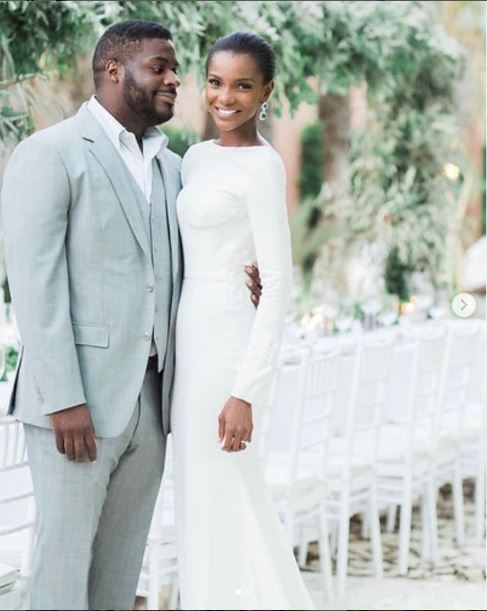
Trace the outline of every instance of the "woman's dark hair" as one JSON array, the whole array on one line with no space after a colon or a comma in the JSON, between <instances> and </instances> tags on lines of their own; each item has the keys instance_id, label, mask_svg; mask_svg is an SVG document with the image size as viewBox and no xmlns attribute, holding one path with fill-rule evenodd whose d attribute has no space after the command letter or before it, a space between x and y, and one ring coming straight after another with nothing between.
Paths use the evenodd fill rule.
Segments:
<instances>
[{"instance_id":1,"label":"woman's dark hair","mask_svg":"<svg viewBox=\"0 0 487 611\"><path fill-rule=\"evenodd\" d=\"M231 51L238 54L247 54L253 57L257 63L260 71L263 76L264 83L267 83L274 78L275 68L275 56L273 51L269 44L263 39L255 34L247 32L235 32L217 40L210 49L206 63L206 70L207 74L212 57L218 52L223 51Z\"/></svg>"}]
</instances>

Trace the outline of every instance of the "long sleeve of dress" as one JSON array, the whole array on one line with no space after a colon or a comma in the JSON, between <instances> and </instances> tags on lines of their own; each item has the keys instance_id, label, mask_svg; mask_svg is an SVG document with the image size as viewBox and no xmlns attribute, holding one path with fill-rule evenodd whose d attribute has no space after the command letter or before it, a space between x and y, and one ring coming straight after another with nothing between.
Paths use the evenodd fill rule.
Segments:
<instances>
[{"instance_id":1,"label":"long sleeve of dress","mask_svg":"<svg viewBox=\"0 0 487 611\"><path fill-rule=\"evenodd\" d=\"M253 324L250 339L232 391L233 396L252 403L259 399L266 390L277 361L290 294L292 271L291 243L286 206L286 177L281 159L273 156L260 165L253 176L246 193L246 202L262 285L262 293Z\"/></svg>"}]
</instances>

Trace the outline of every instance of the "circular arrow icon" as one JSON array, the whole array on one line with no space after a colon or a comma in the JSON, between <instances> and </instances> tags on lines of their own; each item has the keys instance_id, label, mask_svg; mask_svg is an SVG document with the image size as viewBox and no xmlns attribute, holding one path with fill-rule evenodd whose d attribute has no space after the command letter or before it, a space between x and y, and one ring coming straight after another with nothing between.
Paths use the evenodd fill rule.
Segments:
<instances>
[{"instance_id":1,"label":"circular arrow icon","mask_svg":"<svg viewBox=\"0 0 487 611\"><path fill-rule=\"evenodd\" d=\"M467 293L459 293L453 298L452 303L452 310L456 316L463 318L469 317L475 313L477 305L475 299L471 294Z\"/></svg>"}]
</instances>

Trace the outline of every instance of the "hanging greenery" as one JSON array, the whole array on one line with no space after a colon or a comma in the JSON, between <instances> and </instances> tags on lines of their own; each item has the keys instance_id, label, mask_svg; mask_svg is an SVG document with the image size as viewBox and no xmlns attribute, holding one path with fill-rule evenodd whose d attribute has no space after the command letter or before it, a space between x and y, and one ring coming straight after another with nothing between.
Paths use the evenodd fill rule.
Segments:
<instances>
[{"instance_id":1,"label":"hanging greenery","mask_svg":"<svg viewBox=\"0 0 487 611\"><path fill-rule=\"evenodd\" d=\"M39 95L39 81L51 72L62 73L75 63L80 53L87 50L93 37L101 33L102 19L110 16L110 2L88 2L40 0L28 1L12 1L0 0L0 155L4 146L16 143L33 131L32 110L50 102Z\"/></svg>"},{"instance_id":2,"label":"hanging greenery","mask_svg":"<svg viewBox=\"0 0 487 611\"><path fill-rule=\"evenodd\" d=\"M304 128L300 136L300 164L299 187L301 199L315 197L320 193L322 185L324 181L324 153L323 126L321 122L316 121Z\"/></svg>"},{"instance_id":3,"label":"hanging greenery","mask_svg":"<svg viewBox=\"0 0 487 611\"><path fill-rule=\"evenodd\" d=\"M102 30L112 23L125 18L146 18L160 21L172 31L183 73L192 72L201 78L207 50L217 37L237 29L251 29L269 39L279 61L275 100L286 98L292 111L303 101L316 102L321 94L345 95L351 86L366 83L369 106L369 121L365 132L353 134L350 156L350 183L347 197L339 200L324 189L319 196L308 201L293 223L299 238L298 259L310 264L322 248L331 244L341 258L365 243L378 242L390 253L384 262L389 290L397 290L392 279L403 275L398 284L407 287L406 276L414 269L428 269L435 278L445 278L445 242L449 213L455 201L455 185L442 174L445 162L454 160L451 144L455 139L453 122L455 91L461 69L461 52L438 24L436 3L420 1L377 2L317 0L313 2L274 1L270 2L171 0L156 2L146 0L81 2L52 0L0 1L0 147L17 142L33 130L32 108L45 101L38 94L39 82L43 75L62 72L73 66L78 56L89 52ZM318 225L308 221L320 217Z\"/></svg>"},{"instance_id":4,"label":"hanging greenery","mask_svg":"<svg viewBox=\"0 0 487 611\"><path fill-rule=\"evenodd\" d=\"M364 246L374 244L379 252L384 253L383 262L386 289L405 300L409 298L409 276L415 271L426 271L435 284L447 285L452 283L448 249L449 235L453 229L451 221L461 182L449 180L444 171L446 163L457 163L455 112L456 87L462 72L462 55L459 47L435 22L434 6L420 2L371 3L361 3L348 23L347 42L339 45L342 66L353 56L357 64L349 74L362 75L367 84L368 120L364 131L352 132L349 160L350 185L346 196L331 198L325 188L315 204L322 212L321 225L335 224L336 232L323 247L322 257L329 262L331 249L337 262L335 284L339 284L348 260L361 252ZM332 273L331 269L318 265L317 273ZM344 83L348 86L351 82L344 76Z\"/></svg>"}]
</instances>

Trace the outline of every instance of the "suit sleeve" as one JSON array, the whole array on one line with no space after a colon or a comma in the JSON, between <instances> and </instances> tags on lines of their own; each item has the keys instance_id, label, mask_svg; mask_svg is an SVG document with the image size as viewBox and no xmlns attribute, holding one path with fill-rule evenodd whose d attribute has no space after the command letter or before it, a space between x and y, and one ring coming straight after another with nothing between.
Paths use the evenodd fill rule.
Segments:
<instances>
[{"instance_id":1,"label":"suit sleeve","mask_svg":"<svg viewBox=\"0 0 487 611\"><path fill-rule=\"evenodd\" d=\"M277 362L287 309L289 304L292 272L291 242L286 207L286 181L284 168L280 159L272 157L260 166L251 179L246 196L247 207L258 265L262 283L262 293L253 324L250 339L232 391L233 396L252 403L264 396Z\"/></svg>"},{"instance_id":2,"label":"suit sleeve","mask_svg":"<svg viewBox=\"0 0 487 611\"><path fill-rule=\"evenodd\" d=\"M68 218L71 200L70 187L66 169L57 151L34 136L20 144L13 153L4 175L1 201L4 233L6 270L24 350L24 357L30 361L42 413L46 415L86 402L74 338L70 313L69 279L65 243L68 227Z\"/></svg>"}]
</instances>

